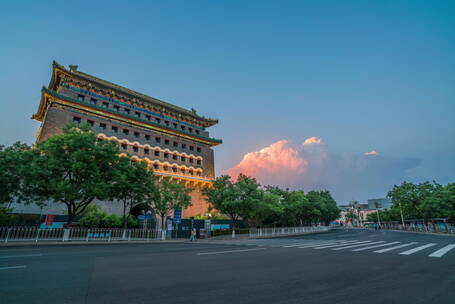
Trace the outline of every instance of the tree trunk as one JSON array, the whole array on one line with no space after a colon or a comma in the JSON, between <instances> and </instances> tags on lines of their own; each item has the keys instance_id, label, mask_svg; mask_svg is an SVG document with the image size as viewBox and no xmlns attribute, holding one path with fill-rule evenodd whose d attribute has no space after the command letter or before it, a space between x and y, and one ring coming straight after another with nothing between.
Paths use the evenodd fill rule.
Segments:
<instances>
[{"instance_id":1,"label":"tree trunk","mask_svg":"<svg viewBox=\"0 0 455 304\"><path fill-rule=\"evenodd\" d=\"M67 226L70 226L72 223L74 216L74 212L72 206L72 204L67 204L68 215L67 216Z\"/></svg>"},{"instance_id":2,"label":"tree trunk","mask_svg":"<svg viewBox=\"0 0 455 304\"><path fill-rule=\"evenodd\" d=\"M127 227L127 219L126 212L127 206L126 206L127 204L125 200L123 203L123 227L126 231Z\"/></svg>"}]
</instances>

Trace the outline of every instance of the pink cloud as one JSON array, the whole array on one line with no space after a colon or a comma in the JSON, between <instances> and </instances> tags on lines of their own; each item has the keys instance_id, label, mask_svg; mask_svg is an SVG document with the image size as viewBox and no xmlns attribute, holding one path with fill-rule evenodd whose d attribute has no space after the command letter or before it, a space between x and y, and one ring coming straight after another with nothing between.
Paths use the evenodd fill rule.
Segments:
<instances>
[{"instance_id":1,"label":"pink cloud","mask_svg":"<svg viewBox=\"0 0 455 304\"><path fill-rule=\"evenodd\" d=\"M308 164L307 161L300 157L299 152L288 144L288 140L280 140L256 152L250 152L245 155L239 164L227 170L227 174L234 178L236 178L240 173L257 178L262 183L276 182L283 183L290 183L297 176L303 174Z\"/></svg>"},{"instance_id":2,"label":"pink cloud","mask_svg":"<svg viewBox=\"0 0 455 304\"><path fill-rule=\"evenodd\" d=\"M321 139L317 137L310 137L305 140L303 144L305 145L314 144L319 144L321 143Z\"/></svg>"},{"instance_id":3,"label":"pink cloud","mask_svg":"<svg viewBox=\"0 0 455 304\"><path fill-rule=\"evenodd\" d=\"M365 152L364 155L378 155L379 153L377 151L373 150L369 152Z\"/></svg>"}]
</instances>

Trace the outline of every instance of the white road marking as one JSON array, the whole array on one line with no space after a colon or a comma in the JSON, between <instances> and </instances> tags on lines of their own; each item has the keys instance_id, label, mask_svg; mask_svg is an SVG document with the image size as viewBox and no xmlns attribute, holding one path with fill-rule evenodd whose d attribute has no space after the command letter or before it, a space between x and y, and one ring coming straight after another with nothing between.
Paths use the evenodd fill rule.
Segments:
<instances>
[{"instance_id":1,"label":"white road marking","mask_svg":"<svg viewBox=\"0 0 455 304\"><path fill-rule=\"evenodd\" d=\"M429 255L429 257L441 257L449 251L454 248L455 248L455 244L450 244L436 251Z\"/></svg>"},{"instance_id":2,"label":"white road marking","mask_svg":"<svg viewBox=\"0 0 455 304\"><path fill-rule=\"evenodd\" d=\"M376 244L383 243L386 241L376 241L378 242L374 242L365 244L359 244L353 245L342 247L332 248L332 250L341 250L350 248L361 247L367 245L371 245Z\"/></svg>"},{"instance_id":3,"label":"white road marking","mask_svg":"<svg viewBox=\"0 0 455 304\"><path fill-rule=\"evenodd\" d=\"M20 249L15 249L11 248L12 249L4 249L0 250L0 254L2 252L10 252L15 251L13 252L20 251L38 251L43 249L39 248L25 249L22 248Z\"/></svg>"},{"instance_id":4,"label":"white road marking","mask_svg":"<svg viewBox=\"0 0 455 304\"><path fill-rule=\"evenodd\" d=\"M197 255L206 255L219 254L230 253L243 252L250 251L263 250L267 248L255 248L253 249L235 250L225 251L213 252L197 253Z\"/></svg>"},{"instance_id":5,"label":"white road marking","mask_svg":"<svg viewBox=\"0 0 455 304\"><path fill-rule=\"evenodd\" d=\"M334 247L345 246L349 244L344 243L346 244L339 244L326 246L313 248L314 249L319 249L332 248ZM371 241L358 241L356 242L350 242L349 245L360 244L369 243L373 242Z\"/></svg>"},{"instance_id":6,"label":"white road marking","mask_svg":"<svg viewBox=\"0 0 455 304\"><path fill-rule=\"evenodd\" d=\"M397 249L413 245L417 244L417 242L413 242L405 244L392 247L380 250L374 251L376 253L382 253Z\"/></svg>"},{"instance_id":7,"label":"white road marking","mask_svg":"<svg viewBox=\"0 0 455 304\"><path fill-rule=\"evenodd\" d=\"M286 248L297 247L306 245L315 244L323 244L327 243L325 240L324 242L320 243L322 242L308 242L296 244L283 246L281 247Z\"/></svg>"},{"instance_id":8,"label":"white road marking","mask_svg":"<svg viewBox=\"0 0 455 304\"><path fill-rule=\"evenodd\" d=\"M394 245L399 243L401 243L397 241L395 242L394 242L383 244L373 246L365 247L351 250L354 251L361 251L375 248L388 246L390 245Z\"/></svg>"},{"instance_id":9,"label":"white road marking","mask_svg":"<svg viewBox=\"0 0 455 304\"><path fill-rule=\"evenodd\" d=\"M22 269L26 268L26 265L22 265L18 266L14 266L0 267L0 270L17 269Z\"/></svg>"},{"instance_id":10,"label":"white road marking","mask_svg":"<svg viewBox=\"0 0 455 304\"><path fill-rule=\"evenodd\" d=\"M430 247L437 245L436 243L429 243L429 244L417 247L400 253L398 254L402 255L410 255L414 253Z\"/></svg>"},{"instance_id":11,"label":"white road marking","mask_svg":"<svg viewBox=\"0 0 455 304\"><path fill-rule=\"evenodd\" d=\"M42 254L30 254L26 255L20 255L4 256L0 256L0 258L9 258L24 257L33 257L42 256Z\"/></svg>"},{"instance_id":12,"label":"white road marking","mask_svg":"<svg viewBox=\"0 0 455 304\"><path fill-rule=\"evenodd\" d=\"M357 240L353 241L336 242L328 243L322 243L312 244L304 246L298 247L301 248L307 248L316 247L312 249L318 249L327 248L331 246L338 245L345 245L350 244L358 241Z\"/></svg>"}]
</instances>

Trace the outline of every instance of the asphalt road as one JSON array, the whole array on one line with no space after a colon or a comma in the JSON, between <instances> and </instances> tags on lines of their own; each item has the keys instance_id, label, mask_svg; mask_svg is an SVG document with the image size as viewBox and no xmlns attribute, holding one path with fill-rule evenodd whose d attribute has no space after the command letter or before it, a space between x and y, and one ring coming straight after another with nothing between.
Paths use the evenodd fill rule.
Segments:
<instances>
[{"instance_id":1,"label":"asphalt road","mask_svg":"<svg viewBox=\"0 0 455 304\"><path fill-rule=\"evenodd\" d=\"M455 303L455 245L455 237L450 237L386 231L336 230L328 233L291 238L234 241L203 241L195 243L167 244L145 244L27 247L0 248L0 304L28 303L186 303L353 303Z\"/></svg>"}]
</instances>

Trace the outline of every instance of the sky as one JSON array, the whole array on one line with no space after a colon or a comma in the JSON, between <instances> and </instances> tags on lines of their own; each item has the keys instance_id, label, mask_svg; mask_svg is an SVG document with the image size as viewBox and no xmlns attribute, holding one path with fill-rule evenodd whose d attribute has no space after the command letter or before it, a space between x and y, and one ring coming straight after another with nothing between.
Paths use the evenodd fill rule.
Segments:
<instances>
[{"instance_id":1,"label":"sky","mask_svg":"<svg viewBox=\"0 0 455 304\"><path fill-rule=\"evenodd\" d=\"M0 85L1 93L0 144L8 145L16 141L33 143L39 123L30 119L38 107L41 87L49 83L53 59L63 65L77 64L82 71L186 108L196 108L200 114L219 119L219 124L209 129L212 137L223 139L223 144L215 148L216 175L246 173L255 177L262 183L308 191L328 189L340 204L353 200L364 202L369 198L384 197L393 185L405 181L418 182L428 180L446 184L455 180L455 1L196 1L131 1L9 1L0 3Z\"/></svg>"}]
</instances>

